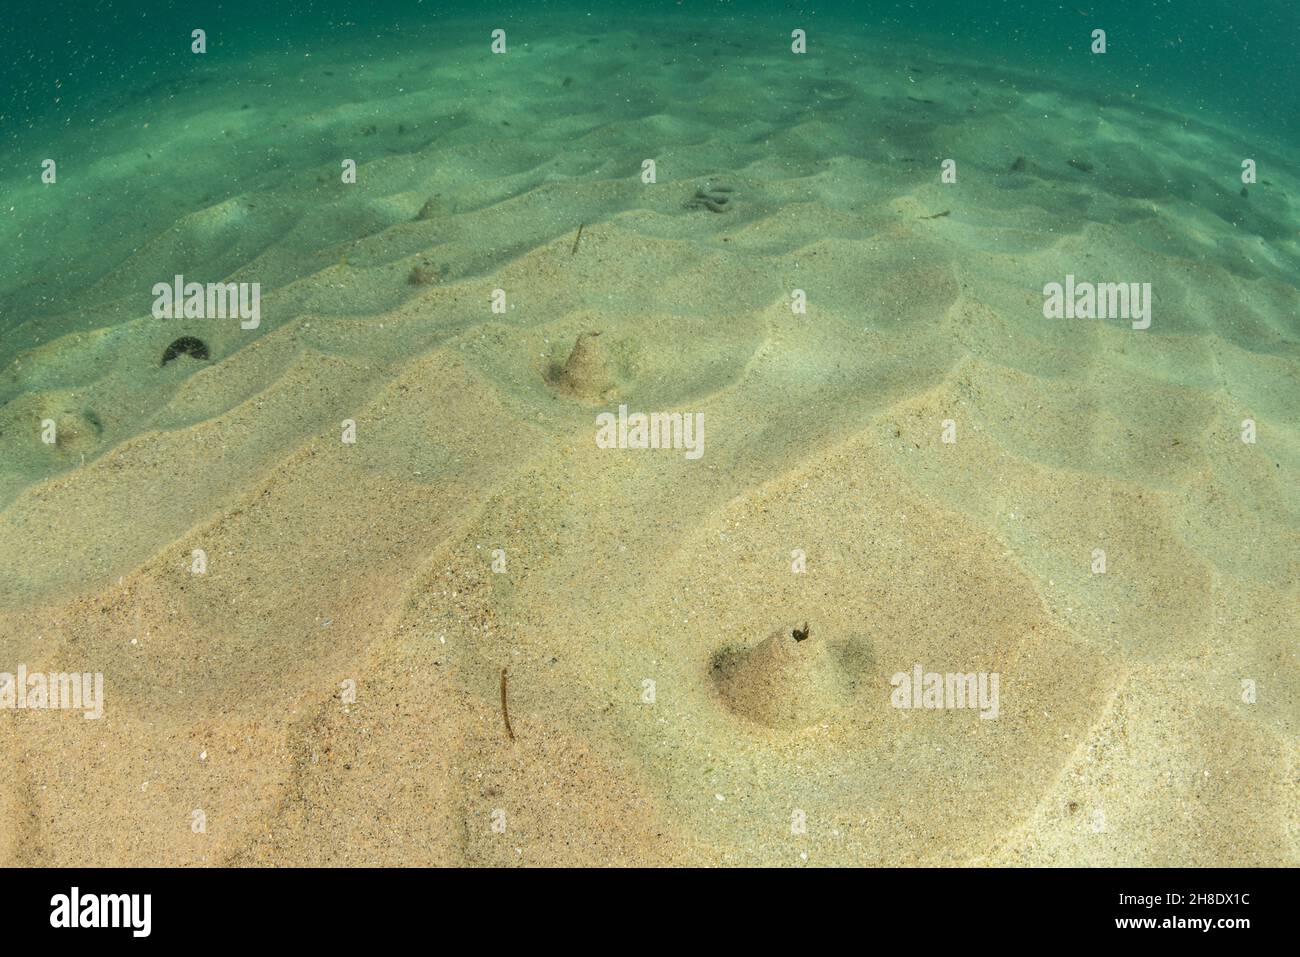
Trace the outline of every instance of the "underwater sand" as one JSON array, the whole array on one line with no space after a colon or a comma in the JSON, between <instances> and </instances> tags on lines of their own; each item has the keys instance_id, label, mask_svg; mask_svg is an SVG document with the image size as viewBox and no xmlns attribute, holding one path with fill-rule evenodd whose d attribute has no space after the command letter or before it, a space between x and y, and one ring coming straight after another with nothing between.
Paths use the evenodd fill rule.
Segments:
<instances>
[{"instance_id":1,"label":"underwater sand","mask_svg":"<svg viewBox=\"0 0 1300 957\"><path fill-rule=\"evenodd\" d=\"M35 710L0 712L0 865L757 865L1268 865L1300 863L1297 614L1300 610L1300 182L1277 147L1145 103L893 46L864 58L851 41L819 37L815 57L782 56L783 35L735 29L721 42L699 24L641 23L596 38L543 30L498 59L447 31L431 43L379 37L294 60L253 60L238 78L214 69L107 103L92 129L47 130L30 154L62 157L57 187L10 170L0 222L12 268L0 284L0 667L104 673L105 717ZM1043 285L1066 277L1154 284L1153 326L1043 318ZM262 283L262 323L152 319L150 287L179 273L193 280ZM595 415L618 408L705 414L705 454L596 448ZM936 672L998 672L1001 713L891 708L890 677L919 663ZM585 372L564 379L563 363L582 333L600 332ZM182 334L203 338L211 360L158 358ZM683 207L699 188L732 187L725 213ZM1240 156L1255 156L1265 181L1239 196ZM807 621L808 642L755 649ZM501 669L506 668L512 741L501 717ZM357 159L357 185L339 183L341 158ZM939 162L957 159L958 183L940 183ZM58 446L39 442L46 418L59 423ZM507 290L507 314L489 311L492 290ZM657 160L657 184L640 182L644 158ZM791 312L792 289L807 291L808 313ZM1244 418L1257 422L1257 443L1239 441Z\"/></svg>"}]
</instances>

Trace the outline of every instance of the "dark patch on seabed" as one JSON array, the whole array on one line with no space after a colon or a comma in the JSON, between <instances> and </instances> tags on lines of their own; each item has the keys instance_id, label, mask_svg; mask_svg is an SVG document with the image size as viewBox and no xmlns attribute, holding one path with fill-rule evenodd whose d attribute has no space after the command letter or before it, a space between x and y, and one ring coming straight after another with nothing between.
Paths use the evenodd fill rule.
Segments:
<instances>
[{"instance_id":1,"label":"dark patch on seabed","mask_svg":"<svg viewBox=\"0 0 1300 957\"><path fill-rule=\"evenodd\" d=\"M206 343L196 337L190 336L184 336L173 341L165 350L160 364L164 366L182 355L187 355L196 359L205 360L210 359L210 352Z\"/></svg>"}]
</instances>

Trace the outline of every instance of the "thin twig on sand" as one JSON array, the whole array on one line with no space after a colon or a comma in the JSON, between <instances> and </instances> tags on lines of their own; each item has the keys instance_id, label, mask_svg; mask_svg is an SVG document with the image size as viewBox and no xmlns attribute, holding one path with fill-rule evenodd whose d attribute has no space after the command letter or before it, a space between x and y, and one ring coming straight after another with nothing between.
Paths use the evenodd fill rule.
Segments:
<instances>
[{"instance_id":1,"label":"thin twig on sand","mask_svg":"<svg viewBox=\"0 0 1300 957\"><path fill-rule=\"evenodd\" d=\"M506 731L510 740L514 742L515 738L510 722L507 701L507 669L501 669L500 687L501 709Z\"/></svg>"}]
</instances>

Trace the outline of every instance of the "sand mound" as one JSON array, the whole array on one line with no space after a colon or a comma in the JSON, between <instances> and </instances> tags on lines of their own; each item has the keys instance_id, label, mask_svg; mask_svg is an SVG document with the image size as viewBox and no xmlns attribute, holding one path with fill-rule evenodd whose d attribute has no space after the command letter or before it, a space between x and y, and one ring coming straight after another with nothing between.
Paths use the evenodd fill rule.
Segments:
<instances>
[{"instance_id":1,"label":"sand mound","mask_svg":"<svg viewBox=\"0 0 1300 957\"><path fill-rule=\"evenodd\" d=\"M590 331L579 335L566 361L554 373L553 382L563 392L585 398L606 398L613 392L615 383L612 365L598 331Z\"/></svg>"},{"instance_id":2,"label":"sand mound","mask_svg":"<svg viewBox=\"0 0 1300 957\"><path fill-rule=\"evenodd\" d=\"M714 680L723 699L733 712L767 727L785 729L808 727L846 705L859 680L866 678L866 674L853 674L851 659L838 655L826 639L811 637L811 630L806 623L802 626L780 627L752 648L721 651L714 661Z\"/></svg>"}]
</instances>

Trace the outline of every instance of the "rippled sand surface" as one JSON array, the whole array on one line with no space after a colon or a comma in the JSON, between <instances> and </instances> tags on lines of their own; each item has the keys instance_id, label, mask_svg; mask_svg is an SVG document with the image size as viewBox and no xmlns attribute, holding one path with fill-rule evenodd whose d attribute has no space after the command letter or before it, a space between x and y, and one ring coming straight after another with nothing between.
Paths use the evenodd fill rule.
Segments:
<instances>
[{"instance_id":1,"label":"rippled sand surface","mask_svg":"<svg viewBox=\"0 0 1300 957\"><path fill-rule=\"evenodd\" d=\"M105 717L28 710L0 713L0 864L1298 864L1297 627L1300 598L1300 182L1268 145L1134 101L905 50L862 52L832 37L803 59L782 38L648 24L601 36L514 32L506 58L449 30L417 51L399 37L251 65L238 77L212 70L106 104L94 126L50 132L32 149L61 158L57 186L7 172L0 232L14 267L0 283L0 667L104 673ZM262 323L152 319L150 287L179 273L192 280L262 283ZM1153 324L1043 318L1043 286L1066 278L1153 284ZM704 414L704 454L596 447L595 415L618 407ZM891 708L891 675L924 669L1000 675L1000 714ZM179 335L201 336L212 358L158 361ZM685 204L720 184L731 189L724 213ZM1240 196L1240 157L1256 157L1263 181ZM595 332L583 361L564 366L581 334ZM342 159L356 159L358 183L339 183ZM59 444L40 443L44 419L58 422ZM957 183L939 182L945 158L957 160ZM505 668L512 741L500 713Z\"/></svg>"}]
</instances>

